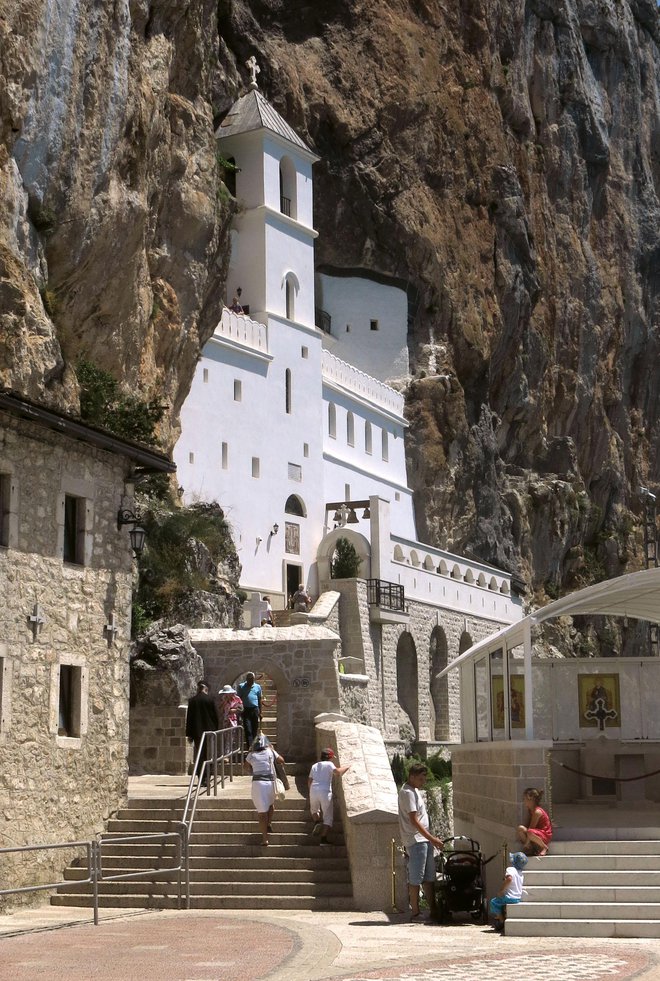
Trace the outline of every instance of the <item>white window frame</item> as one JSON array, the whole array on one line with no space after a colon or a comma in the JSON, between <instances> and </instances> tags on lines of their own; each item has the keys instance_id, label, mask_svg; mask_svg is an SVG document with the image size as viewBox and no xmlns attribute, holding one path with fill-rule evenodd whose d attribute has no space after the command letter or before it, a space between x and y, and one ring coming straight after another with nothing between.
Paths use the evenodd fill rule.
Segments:
<instances>
[{"instance_id":1,"label":"white window frame","mask_svg":"<svg viewBox=\"0 0 660 981\"><path fill-rule=\"evenodd\" d=\"M94 486L91 482L67 478L62 481L58 508L57 553L67 569L88 567L92 565L94 537ZM77 534L78 538L76 548L77 562L64 561L65 516L66 510L66 497L73 497L78 499L77 512Z\"/></svg>"}]
</instances>

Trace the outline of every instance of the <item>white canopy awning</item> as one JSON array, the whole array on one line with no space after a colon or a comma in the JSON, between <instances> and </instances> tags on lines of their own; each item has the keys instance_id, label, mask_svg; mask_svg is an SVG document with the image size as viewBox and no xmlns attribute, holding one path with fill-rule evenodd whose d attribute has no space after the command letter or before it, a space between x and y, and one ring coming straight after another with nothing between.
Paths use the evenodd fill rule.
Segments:
<instances>
[{"instance_id":1,"label":"white canopy awning","mask_svg":"<svg viewBox=\"0 0 660 981\"><path fill-rule=\"evenodd\" d=\"M530 614L522 620L498 631L474 645L459 656L440 673L439 677L482 654L503 647L510 650L523 644L525 635L532 627L547 620L569 615L597 614L632 618L660 623L660 568L652 568L595 584L561 598Z\"/></svg>"}]
</instances>

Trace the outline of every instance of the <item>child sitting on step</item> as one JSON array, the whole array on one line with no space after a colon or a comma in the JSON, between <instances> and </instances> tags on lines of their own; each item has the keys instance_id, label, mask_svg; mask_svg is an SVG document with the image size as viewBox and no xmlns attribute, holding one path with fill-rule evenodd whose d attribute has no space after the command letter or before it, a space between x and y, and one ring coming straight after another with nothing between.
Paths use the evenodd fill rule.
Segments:
<instances>
[{"instance_id":1,"label":"child sitting on step","mask_svg":"<svg viewBox=\"0 0 660 981\"><path fill-rule=\"evenodd\" d=\"M494 929L498 932L503 931L506 912L506 905L521 903L524 889L523 872L527 864L527 856L522 852L509 853L509 865L506 869L501 889L496 896L490 900L490 911L494 918Z\"/></svg>"}]
</instances>

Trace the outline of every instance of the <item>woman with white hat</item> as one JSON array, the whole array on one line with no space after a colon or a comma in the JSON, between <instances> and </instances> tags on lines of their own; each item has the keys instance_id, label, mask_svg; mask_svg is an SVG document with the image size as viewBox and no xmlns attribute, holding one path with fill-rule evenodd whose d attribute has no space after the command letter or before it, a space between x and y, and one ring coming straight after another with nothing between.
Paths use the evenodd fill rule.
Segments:
<instances>
[{"instance_id":1,"label":"woman with white hat","mask_svg":"<svg viewBox=\"0 0 660 981\"><path fill-rule=\"evenodd\" d=\"M237 728L238 724L238 716L243 710L243 704L241 699L231 685L227 684L218 692L219 698L219 707L220 725L222 729L233 728ZM225 737L225 747L228 752L232 752L237 748L238 742L236 735L232 732Z\"/></svg>"},{"instance_id":2,"label":"woman with white hat","mask_svg":"<svg viewBox=\"0 0 660 981\"><path fill-rule=\"evenodd\" d=\"M251 797L258 815L259 827L262 837L262 843L265 847L269 844L268 833L272 831L271 823L273 815L276 792L275 779L275 762L284 763L284 758L275 751L266 737L261 733L254 741L245 762L249 766L252 773Z\"/></svg>"}]
</instances>

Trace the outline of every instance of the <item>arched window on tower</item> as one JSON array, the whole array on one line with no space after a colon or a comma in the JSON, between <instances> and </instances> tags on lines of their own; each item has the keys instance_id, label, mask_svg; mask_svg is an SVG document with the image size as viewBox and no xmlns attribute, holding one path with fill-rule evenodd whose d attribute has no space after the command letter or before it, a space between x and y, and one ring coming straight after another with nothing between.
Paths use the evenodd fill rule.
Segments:
<instances>
[{"instance_id":1,"label":"arched window on tower","mask_svg":"<svg viewBox=\"0 0 660 981\"><path fill-rule=\"evenodd\" d=\"M286 368L285 375L285 409L287 414L291 414L292 410L292 389L291 370Z\"/></svg>"},{"instance_id":2,"label":"arched window on tower","mask_svg":"<svg viewBox=\"0 0 660 981\"><path fill-rule=\"evenodd\" d=\"M328 408L328 433L331 438L336 438L336 407L334 403L329 403Z\"/></svg>"},{"instance_id":3,"label":"arched window on tower","mask_svg":"<svg viewBox=\"0 0 660 981\"><path fill-rule=\"evenodd\" d=\"M372 429L370 421L365 421L365 453L371 455L372 453Z\"/></svg>"},{"instance_id":4,"label":"arched window on tower","mask_svg":"<svg viewBox=\"0 0 660 981\"><path fill-rule=\"evenodd\" d=\"M353 413L349 411L347 414L347 443L350 447L355 445L354 418Z\"/></svg>"},{"instance_id":5,"label":"arched window on tower","mask_svg":"<svg viewBox=\"0 0 660 981\"><path fill-rule=\"evenodd\" d=\"M295 167L290 158L285 156L280 161L279 173L280 183L280 212L289 217L296 219L297 215L296 186L296 172Z\"/></svg>"}]
</instances>

